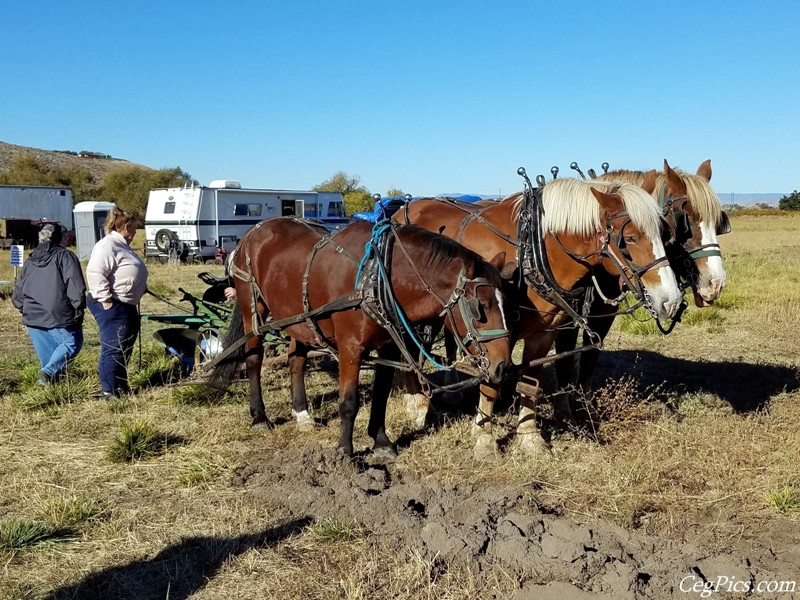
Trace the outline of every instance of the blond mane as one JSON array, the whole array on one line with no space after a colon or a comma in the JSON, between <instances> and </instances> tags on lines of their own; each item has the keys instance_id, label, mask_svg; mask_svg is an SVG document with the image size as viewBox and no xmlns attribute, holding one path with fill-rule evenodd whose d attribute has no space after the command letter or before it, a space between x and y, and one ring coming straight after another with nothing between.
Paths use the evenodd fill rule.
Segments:
<instances>
[{"instance_id":1,"label":"blond mane","mask_svg":"<svg viewBox=\"0 0 800 600\"><path fill-rule=\"evenodd\" d=\"M635 185L623 182L585 181L577 179L559 179L544 185L542 196L544 213L543 225L546 230L553 233L565 233L588 237L605 229L605 223L601 220L600 205L590 189L594 188L605 193L619 195L632 222L647 236L652 239L659 238L661 217L658 207L644 190Z\"/></svg>"},{"instance_id":2,"label":"blond mane","mask_svg":"<svg viewBox=\"0 0 800 600\"><path fill-rule=\"evenodd\" d=\"M687 189L687 199L697 213L701 221L717 224L720 220L722 208L720 200L706 179L700 176L688 173L680 169L673 169L681 178ZM646 173L641 171L618 170L602 175L597 179L604 181L624 181L639 186L643 183ZM667 184L667 179L663 172L658 172L657 176L656 187L652 195L657 200L665 196Z\"/></svg>"}]
</instances>

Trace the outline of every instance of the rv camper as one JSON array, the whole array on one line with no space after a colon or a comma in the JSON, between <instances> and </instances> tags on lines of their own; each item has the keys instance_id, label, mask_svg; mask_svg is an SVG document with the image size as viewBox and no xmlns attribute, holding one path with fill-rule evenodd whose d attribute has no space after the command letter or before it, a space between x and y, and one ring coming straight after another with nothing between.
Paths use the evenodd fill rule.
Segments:
<instances>
[{"instance_id":1,"label":"rv camper","mask_svg":"<svg viewBox=\"0 0 800 600\"><path fill-rule=\"evenodd\" d=\"M258 222L277 216L306 216L306 207L326 214L337 212L336 217L343 213L342 194L324 194L315 192L242 188L238 181L216 180L205 186L188 186L181 188L157 189L150 191L145 219L146 257L166 260L172 252L178 252L186 260L213 261L219 247L223 253L232 250L246 231Z\"/></svg>"}]
</instances>

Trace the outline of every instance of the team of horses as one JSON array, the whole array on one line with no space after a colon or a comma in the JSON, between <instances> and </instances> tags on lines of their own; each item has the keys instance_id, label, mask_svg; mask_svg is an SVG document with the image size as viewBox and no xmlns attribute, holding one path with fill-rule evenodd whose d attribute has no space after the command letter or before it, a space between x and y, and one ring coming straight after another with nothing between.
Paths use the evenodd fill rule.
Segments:
<instances>
[{"instance_id":1,"label":"team of horses","mask_svg":"<svg viewBox=\"0 0 800 600\"><path fill-rule=\"evenodd\" d=\"M278 327L291 339L288 358L294 415L300 426L311 424L303 376L309 351L314 348L329 349L339 360L340 451L353 455L353 427L358 408L358 372L366 359L375 367L368 428L375 456L395 456L396 448L386 433L385 412L396 367L409 372L409 402L419 426L424 424L430 394L425 362L443 370L460 366L479 385L480 399L473 426L475 459L490 459L497 449L492 429L494 405L520 379L530 382L522 395L515 436L522 451L536 454L547 449L535 419L538 383L552 346L560 392L551 395L556 421L570 425L591 416L577 400L588 393L602 340L609 330L622 298L629 294L660 323L680 316L685 288L691 287L698 307L710 305L721 294L726 278L716 237L730 226L710 185L710 160L701 164L695 175L671 168L665 160L662 172L615 171L591 180L557 179L497 201L476 206L438 199L417 199L379 225L359 221L333 234L312 223L291 217L266 220L248 231L229 260L229 272L236 288L238 306L223 344L233 350L213 367L211 380L224 389L241 362L245 363L250 390L250 411L253 425L267 424L260 381L264 349L260 333ZM430 341L443 327L460 350L461 359L449 350L449 363L430 354ZM518 340L523 343L521 364L513 366L510 353ZM576 349L577 336L583 331L584 347Z\"/></svg>"}]
</instances>

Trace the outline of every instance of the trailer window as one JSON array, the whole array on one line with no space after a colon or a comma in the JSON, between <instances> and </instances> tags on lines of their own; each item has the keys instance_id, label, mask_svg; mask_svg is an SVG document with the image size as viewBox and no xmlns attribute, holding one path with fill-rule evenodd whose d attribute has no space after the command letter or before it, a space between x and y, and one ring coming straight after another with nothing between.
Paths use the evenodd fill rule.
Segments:
<instances>
[{"instance_id":1,"label":"trailer window","mask_svg":"<svg viewBox=\"0 0 800 600\"><path fill-rule=\"evenodd\" d=\"M328 206L328 217L336 217L345 218L346 216L344 211L344 207L342 202L330 202Z\"/></svg>"},{"instance_id":2,"label":"trailer window","mask_svg":"<svg viewBox=\"0 0 800 600\"><path fill-rule=\"evenodd\" d=\"M234 204L234 216L261 216L262 212L262 204L252 203L254 204Z\"/></svg>"},{"instance_id":3,"label":"trailer window","mask_svg":"<svg viewBox=\"0 0 800 600\"><path fill-rule=\"evenodd\" d=\"M164 214L173 214L175 211L176 206L176 202L171 202L167 201L169 202L165 202L164 210Z\"/></svg>"}]
</instances>

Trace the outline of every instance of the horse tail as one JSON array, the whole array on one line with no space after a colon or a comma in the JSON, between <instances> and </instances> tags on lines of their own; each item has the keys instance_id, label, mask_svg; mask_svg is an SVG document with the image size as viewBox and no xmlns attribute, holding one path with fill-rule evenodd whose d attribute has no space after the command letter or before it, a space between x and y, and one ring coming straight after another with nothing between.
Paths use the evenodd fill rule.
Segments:
<instances>
[{"instance_id":1,"label":"horse tail","mask_svg":"<svg viewBox=\"0 0 800 600\"><path fill-rule=\"evenodd\" d=\"M244 360L246 344L240 344L237 349L214 366L207 381L210 389L218 395L222 395L227 389L233 380L236 373ZM244 319L238 304L234 304L233 310L229 318L229 324L222 338L221 343L222 348L228 348L244 336Z\"/></svg>"}]
</instances>

